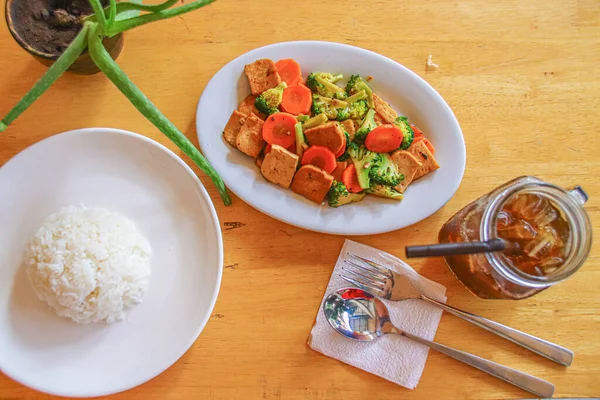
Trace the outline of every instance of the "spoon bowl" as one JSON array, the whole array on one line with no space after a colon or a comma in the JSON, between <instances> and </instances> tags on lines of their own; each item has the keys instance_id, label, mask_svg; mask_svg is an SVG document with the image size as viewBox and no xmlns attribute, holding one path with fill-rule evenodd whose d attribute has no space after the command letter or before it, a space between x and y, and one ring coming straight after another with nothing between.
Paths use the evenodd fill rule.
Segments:
<instances>
[{"instance_id":1,"label":"spoon bowl","mask_svg":"<svg viewBox=\"0 0 600 400\"><path fill-rule=\"evenodd\" d=\"M343 288L327 296L323 304L323 312L328 322L335 331L348 338L359 341L373 341L386 334L391 333L399 334L440 352L532 393L543 398L553 397L554 386L550 383L541 379L459 350L434 342L419 337L395 327L390 320L388 309L382 301L364 290L355 288Z\"/></svg>"},{"instance_id":2,"label":"spoon bowl","mask_svg":"<svg viewBox=\"0 0 600 400\"><path fill-rule=\"evenodd\" d=\"M323 305L323 310L326 318L330 325L339 333L351 339L362 341L372 341L383 335L381 321L387 319L389 322L389 314L387 309L381 301L369 293L360 289L350 288L340 290L327 296Z\"/></svg>"}]
</instances>

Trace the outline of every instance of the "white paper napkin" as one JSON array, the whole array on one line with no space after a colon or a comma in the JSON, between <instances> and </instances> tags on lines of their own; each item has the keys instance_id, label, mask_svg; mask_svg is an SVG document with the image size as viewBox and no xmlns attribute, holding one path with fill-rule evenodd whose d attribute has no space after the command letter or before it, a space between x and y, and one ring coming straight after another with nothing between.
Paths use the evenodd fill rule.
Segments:
<instances>
[{"instance_id":1,"label":"white paper napkin","mask_svg":"<svg viewBox=\"0 0 600 400\"><path fill-rule=\"evenodd\" d=\"M323 315L321 302L317 315L316 322L311 332L308 343L311 348L323 354L364 370L410 389L415 389L423 371L429 348L404 337L392 334L386 335L373 342L357 342L343 336L333 330ZM346 240L337 261L323 299L332 292L338 289L352 286L347 282L339 277L344 260L348 258L348 253L352 253L380 263L408 276L412 283L422 291L427 297L446 303L445 287L421 276L407 264L398 258L371 247L350 240ZM399 302L383 300L389 309L392 322L401 329L429 340L434 338L443 311L421 300L412 299Z\"/></svg>"}]
</instances>

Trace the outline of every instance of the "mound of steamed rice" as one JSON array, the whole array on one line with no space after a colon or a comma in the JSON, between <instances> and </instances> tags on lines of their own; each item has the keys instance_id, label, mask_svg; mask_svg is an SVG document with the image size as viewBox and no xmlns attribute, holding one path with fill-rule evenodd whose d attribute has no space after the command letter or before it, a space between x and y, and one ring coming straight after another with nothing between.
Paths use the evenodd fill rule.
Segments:
<instances>
[{"instance_id":1,"label":"mound of steamed rice","mask_svg":"<svg viewBox=\"0 0 600 400\"><path fill-rule=\"evenodd\" d=\"M148 242L141 234L132 221L121 215L102 208L88 208L84 206L71 206L62 209L57 213L48 216L27 245L25 260L25 268L30 281L39 299L45 301L61 316L82 324L101 322L112 323L123 319L125 310L140 303L148 287L151 272L150 265L151 248Z\"/></svg>"}]
</instances>

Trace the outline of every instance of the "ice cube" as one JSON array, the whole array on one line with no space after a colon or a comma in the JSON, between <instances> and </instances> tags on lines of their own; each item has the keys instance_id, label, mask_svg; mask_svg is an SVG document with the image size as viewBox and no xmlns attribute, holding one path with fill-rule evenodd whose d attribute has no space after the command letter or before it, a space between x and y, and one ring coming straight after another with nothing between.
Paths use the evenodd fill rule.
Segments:
<instances>
[{"instance_id":1,"label":"ice cube","mask_svg":"<svg viewBox=\"0 0 600 400\"><path fill-rule=\"evenodd\" d=\"M548 249L553 245L554 240L551 235L546 233L542 233L525 245L523 250L528 256L532 258L539 259L548 253Z\"/></svg>"},{"instance_id":2,"label":"ice cube","mask_svg":"<svg viewBox=\"0 0 600 400\"><path fill-rule=\"evenodd\" d=\"M548 225L558 218L558 214L556 210L549 205L543 211L534 218L534 223L540 228L544 227Z\"/></svg>"},{"instance_id":3,"label":"ice cube","mask_svg":"<svg viewBox=\"0 0 600 400\"><path fill-rule=\"evenodd\" d=\"M538 268L542 270L545 276L546 275L555 272L564 262L564 260L560 257L554 256L550 256L545 259L541 261L540 260L539 266L535 268L537 269Z\"/></svg>"},{"instance_id":4,"label":"ice cube","mask_svg":"<svg viewBox=\"0 0 600 400\"><path fill-rule=\"evenodd\" d=\"M506 228L507 226L511 224L512 220L510 214L505 211L500 211L497 216L497 228L500 229Z\"/></svg>"},{"instance_id":5,"label":"ice cube","mask_svg":"<svg viewBox=\"0 0 600 400\"><path fill-rule=\"evenodd\" d=\"M555 230L549 226L545 226L541 232L538 232L537 236L532 240L526 244L523 250L529 257L537 259L541 259L546 256L550 253L554 246L560 246L562 245Z\"/></svg>"},{"instance_id":6,"label":"ice cube","mask_svg":"<svg viewBox=\"0 0 600 400\"><path fill-rule=\"evenodd\" d=\"M537 234L537 232L530 224L523 220L518 219L513 221L510 225L506 226L499 226L497 227L499 234L502 238L515 240L520 239L527 240L535 238Z\"/></svg>"},{"instance_id":7,"label":"ice cube","mask_svg":"<svg viewBox=\"0 0 600 400\"><path fill-rule=\"evenodd\" d=\"M509 212L519 214L520 217L521 211L521 210L525 208L527 206L528 202L528 198L529 196L525 194L520 194L522 195L517 195L509 199L506 204L506 208Z\"/></svg>"},{"instance_id":8,"label":"ice cube","mask_svg":"<svg viewBox=\"0 0 600 400\"><path fill-rule=\"evenodd\" d=\"M532 194L522 194L516 196L515 200L512 203L512 212L519 217L530 221L536 218L537 215L546 213L551 208L548 200L540 196Z\"/></svg>"},{"instance_id":9,"label":"ice cube","mask_svg":"<svg viewBox=\"0 0 600 400\"><path fill-rule=\"evenodd\" d=\"M521 214L524 219L530 220L534 219L538 214L544 214L549 207L550 207L548 201L541 197L533 195L529 197L529 201L527 205L521 210Z\"/></svg>"}]
</instances>

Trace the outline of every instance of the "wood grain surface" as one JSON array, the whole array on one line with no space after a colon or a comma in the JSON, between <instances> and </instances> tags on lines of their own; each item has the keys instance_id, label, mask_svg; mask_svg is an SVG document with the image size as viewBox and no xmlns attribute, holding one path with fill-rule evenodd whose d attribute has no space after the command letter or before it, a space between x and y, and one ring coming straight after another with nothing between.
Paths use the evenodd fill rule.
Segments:
<instances>
[{"instance_id":1,"label":"wood grain surface","mask_svg":"<svg viewBox=\"0 0 600 400\"><path fill-rule=\"evenodd\" d=\"M405 245L435 242L440 226L465 204L511 178L528 173L562 186L582 185L591 197L587 205L596 237L600 237L600 3L596 0L476 0L276 1L220 0L208 7L187 15L127 32L119 63L130 77L189 138L196 142L194 117L198 98L212 75L230 60L247 51L274 42L307 39L337 41L370 49L393 59L415 71L439 91L455 112L465 135L468 156L466 173L457 194L435 215L409 228L386 234L354 239L400 256ZM495 399L532 397L525 392L439 354L430 353L418 389L410 391L310 350L305 343L344 237L314 233L286 225L260 213L235 197L231 207L224 207L210 181L199 173L214 201L222 225L225 248L225 270L220 295L210 321L196 343L176 364L150 382L111 398L118 399L400 399ZM454 278L441 259L411 262L422 275L446 285L450 304L564 345L575 352L574 364L566 369L447 314L443 316L436 340L544 378L556 384L556 397L589 397L600 394L600 246L597 240L584 267L573 278L526 301L482 301L469 294ZM81 76L66 74L0 137L0 166L27 147L47 137L71 129L98 126L115 127L142 133L183 154L143 118L103 75ZM46 70L17 45L2 22L0 29L0 112L3 116ZM49 399L54 398L21 386L0 374L0 399ZM430 53L440 70L426 73L425 60Z\"/></svg>"}]
</instances>

